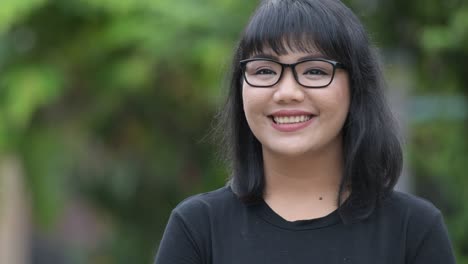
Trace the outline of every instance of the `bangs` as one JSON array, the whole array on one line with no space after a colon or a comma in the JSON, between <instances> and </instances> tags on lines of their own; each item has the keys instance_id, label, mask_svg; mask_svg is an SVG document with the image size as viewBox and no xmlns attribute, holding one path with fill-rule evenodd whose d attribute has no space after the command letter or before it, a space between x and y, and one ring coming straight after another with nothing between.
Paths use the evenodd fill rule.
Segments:
<instances>
[{"instance_id":1,"label":"bangs","mask_svg":"<svg viewBox=\"0 0 468 264\"><path fill-rule=\"evenodd\" d=\"M337 19L335 14L320 4L320 1L316 1L313 5L305 1L296 0L296 1L273 0L263 2L245 29L243 37L241 41L242 59L261 53L269 49L278 55L286 55L288 51L310 53L321 53L325 58L339 60L344 59L340 52L340 41L339 37L344 35L338 31L342 26Z\"/></svg>"}]
</instances>

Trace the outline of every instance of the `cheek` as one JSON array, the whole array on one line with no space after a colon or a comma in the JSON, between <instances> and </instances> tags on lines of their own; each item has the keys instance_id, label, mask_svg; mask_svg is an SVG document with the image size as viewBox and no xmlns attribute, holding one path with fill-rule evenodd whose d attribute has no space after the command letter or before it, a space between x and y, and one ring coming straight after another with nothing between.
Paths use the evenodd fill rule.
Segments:
<instances>
[{"instance_id":1,"label":"cheek","mask_svg":"<svg viewBox=\"0 0 468 264\"><path fill-rule=\"evenodd\" d=\"M350 101L349 90L347 86L346 89L340 89L337 93L335 98L336 100L336 102L335 102L339 108L340 109L347 115L347 114L349 110L349 105Z\"/></svg>"},{"instance_id":2,"label":"cheek","mask_svg":"<svg viewBox=\"0 0 468 264\"><path fill-rule=\"evenodd\" d=\"M245 117L249 126L251 130L255 130L255 127L251 127L254 126L256 122L254 120L256 110L257 111L256 107L257 103L255 98L256 98L254 94L252 94L252 90L251 90L247 88L243 88L242 95L243 106Z\"/></svg>"},{"instance_id":3,"label":"cheek","mask_svg":"<svg viewBox=\"0 0 468 264\"><path fill-rule=\"evenodd\" d=\"M258 138L263 138L262 134L266 131L265 129L269 124L269 120L271 120L267 118L268 105L271 92L265 89L259 89L248 87L244 87L242 95L244 114L249 127L254 135Z\"/></svg>"},{"instance_id":4,"label":"cheek","mask_svg":"<svg viewBox=\"0 0 468 264\"><path fill-rule=\"evenodd\" d=\"M251 96L249 95L249 91L245 88L243 86L242 93L242 100L244 112L247 118L247 120L250 112L250 111L252 103Z\"/></svg>"},{"instance_id":5,"label":"cheek","mask_svg":"<svg viewBox=\"0 0 468 264\"><path fill-rule=\"evenodd\" d=\"M348 109L350 104L350 82L348 74L347 74L340 80L342 81L341 88L338 92L338 95L340 99L346 107L346 109Z\"/></svg>"},{"instance_id":6,"label":"cheek","mask_svg":"<svg viewBox=\"0 0 468 264\"><path fill-rule=\"evenodd\" d=\"M343 76L343 78L338 79L339 81L336 86L332 87L334 89L330 90L330 92L329 99L330 105L332 105L338 110L336 111L343 114L346 116L348 112L349 108L350 100L350 94L349 81L347 77L348 76Z\"/></svg>"},{"instance_id":7,"label":"cheek","mask_svg":"<svg viewBox=\"0 0 468 264\"><path fill-rule=\"evenodd\" d=\"M242 100L244 111L247 112L248 107L249 109L250 103L250 97L248 89L245 88L245 84L242 89Z\"/></svg>"},{"instance_id":8,"label":"cheek","mask_svg":"<svg viewBox=\"0 0 468 264\"><path fill-rule=\"evenodd\" d=\"M344 116L347 116L349 111L350 99L350 91L349 86L347 83L342 90L341 88L337 95L337 99L339 102L343 111Z\"/></svg>"},{"instance_id":9,"label":"cheek","mask_svg":"<svg viewBox=\"0 0 468 264\"><path fill-rule=\"evenodd\" d=\"M350 101L349 88L346 84L342 86L336 86L332 87L328 90L322 90L318 98L317 103L319 103L318 107L320 111L320 114L326 117L330 118L332 117L338 119L345 119L348 113Z\"/></svg>"},{"instance_id":10,"label":"cheek","mask_svg":"<svg viewBox=\"0 0 468 264\"><path fill-rule=\"evenodd\" d=\"M318 106L321 111L324 111L329 113L332 112L336 112L347 111L349 103L349 97L346 92L342 91L338 91L340 92L326 92L319 95L320 98L317 101Z\"/></svg>"},{"instance_id":11,"label":"cheek","mask_svg":"<svg viewBox=\"0 0 468 264\"><path fill-rule=\"evenodd\" d=\"M262 113L265 107L266 99L265 101L266 95L260 90L256 89L252 89L248 87L244 87L242 93L243 106L245 114L246 114L247 118L258 115Z\"/></svg>"}]
</instances>

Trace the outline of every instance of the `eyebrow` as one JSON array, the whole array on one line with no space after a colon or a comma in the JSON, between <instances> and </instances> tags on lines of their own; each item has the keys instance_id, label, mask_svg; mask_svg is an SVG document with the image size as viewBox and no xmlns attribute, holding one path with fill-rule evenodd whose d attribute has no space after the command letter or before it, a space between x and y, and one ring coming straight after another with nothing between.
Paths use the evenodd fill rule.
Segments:
<instances>
[{"instance_id":1,"label":"eyebrow","mask_svg":"<svg viewBox=\"0 0 468 264\"><path fill-rule=\"evenodd\" d=\"M271 54L264 53L261 53L257 54L250 58L253 58L251 59L264 58L271 59L280 61L279 60L279 57ZM309 55L298 58L297 61L299 61L311 59L326 58L323 54L319 53L315 53L310 55Z\"/></svg>"}]
</instances>

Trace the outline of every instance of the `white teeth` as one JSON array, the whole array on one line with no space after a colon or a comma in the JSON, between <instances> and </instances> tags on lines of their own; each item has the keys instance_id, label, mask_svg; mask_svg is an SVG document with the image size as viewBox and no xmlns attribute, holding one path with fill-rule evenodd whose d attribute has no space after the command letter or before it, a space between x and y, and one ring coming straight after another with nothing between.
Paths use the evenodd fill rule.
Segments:
<instances>
[{"instance_id":1,"label":"white teeth","mask_svg":"<svg viewBox=\"0 0 468 264\"><path fill-rule=\"evenodd\" d=\"M274 116L273 118L275 122L275 123L282 124L298 123L303 122L310 120L312 116L305 115L301 115L299 116Z\"/></svg>"}]
</instances>

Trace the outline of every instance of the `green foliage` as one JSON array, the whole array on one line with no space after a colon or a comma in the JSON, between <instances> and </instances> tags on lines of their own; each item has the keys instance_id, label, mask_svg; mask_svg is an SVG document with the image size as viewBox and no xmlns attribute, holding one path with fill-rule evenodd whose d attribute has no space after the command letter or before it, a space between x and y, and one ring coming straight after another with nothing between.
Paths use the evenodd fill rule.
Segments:
<instances>
[{"instance_id":1,"label":"green foliage","mask_svg":"<svg viewBox=\"0 0 468 264\"><path fill-rule=\"evenodd\" d=\"M22 19L28 16L32 12L39 7L47 2L47 0L24 0L20 1L12 0L2 0L0 12L0 34L7 31L13 25L17 23L22 21Z\"/></svg>"},{"instance_id":2,"label":"green foliage","mask_svg":"<svg viewBox=\"0 0 468 264\"><path fill-rule=\"evenodd\" d=\"M371 30L373 38L384 51L402 50L411 57L406 59L412 62L415 70L411 78L415 85L412 93L439 96L449 95L464 96L465 102L468 97L468 66L468 48L466 44L468 39L468 4L464 1L455 0L441 1L429 1L423 0L409 1L399 0L395 1L380 1L378 6L364 6L362 1L351 1L364 18ZM410 124L409 165L412 174L416 193L430 199L441 209L446 218L457 256L458 263L468 263L468 219L465 188L468 184L466 173L466 164L468 160L468 141L466 137L467 126L466 113L458 115L466 117L456 120L447 120L435 119L421 123ZM440 112L448 112L448 109L435 109Z\"/></svg>"},{"instance_id":3,"label":"green foliage","mask_svg":"<svg viewBox=\"0 0 468 264\"><path fill-rule=\"evenodd\" d=\"M58 70L46 65L27 65L13 67L5 72L0 82L1 95L0 114L2 125L0 128L0 149L9 148L15 145L21 139L23 131L27 128L35 111L39 108L44 106L59 96L62 89L62 75Z\"/></svg>"},{"instance_id":4,"label":"green foliage","mask_svg":"<svg viewBox=\"0 0 468 264\"><path fill-rule=\"evenodd\" d=\"M468 48L466 44L468 40L468 7L466 6L454 11L448 19L447 25L433 25L426 27L422 33L421 40L421 46L428 52L436 52L449 50L458 52L463 51L467 54Z\"/></svg>"},{"instance_id":5,"label":"green foliage","mask_svg":"<svg viewBox=\"0 0 468 264\"><path fill-rule=\"evenodd\" d=\"M72 156L66 155L68 152L63 141L63 136L60 130L54 130L47 128L36 127L34 132L25 137L21 147L25 150L23 156L28 162L27 174L29 182L29 188L31 189L33 210L37 224L46 228L51 229L55 226L59 212L59 208L63 208L68 189L65 186L66 177L63 177L68 173L67 169L70 165Z\"/></svg>"},{"instance_id":6,"label":"green foliage","mask_svg":"<svg viewBox=\"0 0 468 264\"><path fill-rule=\"evenodd\" d=\"M466 136L466 127L460 122L441 120L428 123L424 123L416 125L413 132L410 149L412 164L412 169L416 175L416 191L426 197L430 198L444 213L455 248L458 255L458 263L467 263L468 258L464 248L468 243L468 229L465 227L468 220L468 204L463 201L468 201L468 193L462 190L467 186L466 171L466 163L468 160L468 147L465 141Z\"/></svg>"},{"instance_id":7,"label":"green foliage","mask_svg":"<svg viewBox=\"0 0 468 264\"><path fill-rule=\"evenodd\" d=\"M2 1L0 9L0 150L15 153L23 159L37 224L47 230L55 227L68 201L76 197L82 197L112 219L113 235L103 237L99 243L100 252L71 251L76 262L99 263L106 261L112 263L146 263L151 260L171 209L185 196L223 184L227 176L216 160L213 146L201 140L210 129L213 115L221 92L223 68L227 66L233 44L255 3L244 3L237 1L83 1Z\"/></svg>"}]
</instances>

